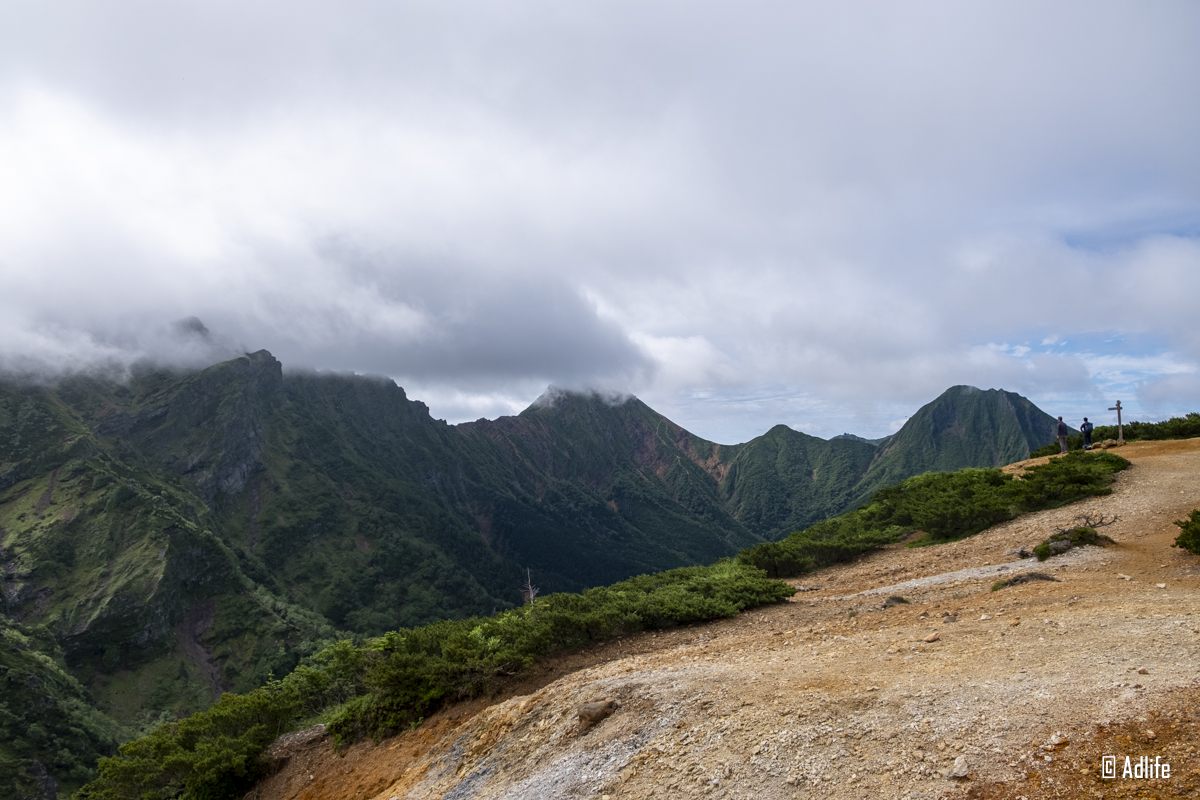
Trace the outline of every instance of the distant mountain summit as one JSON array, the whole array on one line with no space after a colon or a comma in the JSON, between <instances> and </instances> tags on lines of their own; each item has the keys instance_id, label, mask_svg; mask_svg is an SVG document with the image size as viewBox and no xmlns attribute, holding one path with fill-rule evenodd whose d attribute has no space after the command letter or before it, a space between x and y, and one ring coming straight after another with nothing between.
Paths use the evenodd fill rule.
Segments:
<instances>
[{"instance_id":1,"label":"distant mountain summit","mask_svg":"<svg viewBox=\"0 0 1200 800\"><path fill-rule=\"evenodd\" d=\"M916 412L899 431L882 443L882 451L866 477L864 495L915 474L927 471L956 470L965 467L996 467L1027 458L1030 452L1053 440L1056 418L1044 412L1021 395L997 389L982 390L971 386L960 385L951 388Z\"/></svg>"},{"instance_id":2,"label":"distant mountain summit","mask_svg":"<svg viewBox=\"0 0 1200 800\"><path fill-rule=\"evenodd\" d=\"M1020 460L1052 438L1053 418L1016 393L957 385L917 411L895 435L872 440L846 433L826 441L781 425L741 445L721 445L693 435L632 396L550 389L518 416L458 425L463 432L484 435L508 452L509 469L535 468L556 479L570 481L595 492L626 521L649 535L641 546L683 552L703 545L707 551L747 538L775 539L866 501L877 490L924 471L996 466ZM611 554L599 558L597 565L614 559ZM686 529L686 543L675 538ZM512 534L524 540L528 531ZM562 542L561 528L554 538Z\"/></svg>"},{"instance_id":3,"label":"distant mountain summit","mask_svg":"<svg viewBox=\"0 0 1200 800\"><path fill-rule=\"evenodd\" d=\"M632 396L551 389L519 415L447 426L387 378L285 371L271 354L262 350L197 371L140 370L126 383L81 376L43 386L0 379L0 564L0 602L5 613L20 625L45 625L104 710L127 722L204 704L222 689L244 690L290 670L316 641L346 630L364 635L516 605L526 568L543 591L575 590L687 564L706 563L855 507L880 488L922 471L1007 464L1050 440L1052 418L1015 393L957 386L916 412L898 433L877 441L846 434L827 441L780 425L743 444L721 445L694 435ZM135 701L124 691L142 686Z\"/></svg>"},{"instance_id":4,"label":"distant mountain summit","mask_svg":"<svg viewBox=\"0 0 1200 800\"><path fill-rule=\"evenodd\" d=\"M1056 420L1016 393L957 385L917 411L895 435L872 440L846 433L825 441L780 425L742 445L716 446L719 461L713 474L718 478L720 494L730 514L757 536L773 540L866 502L875 491L922 472L998 466L1026 458L1031 451L1053 439L1052 426Z\"/></svg>"},{"instance_id":5,"label":"distant mountain summit","mask_svg":"<svg viewBox=\"0 0 1200 800\"><path fill-rule=\"evenodd\" d=\"M883 437L876 439L870 439L852 434L847 432L833 437L831 439L844 439L854 441L864 442L870 444L879 444L884 442L891 437Z\"/></svg>"}]
</instances>

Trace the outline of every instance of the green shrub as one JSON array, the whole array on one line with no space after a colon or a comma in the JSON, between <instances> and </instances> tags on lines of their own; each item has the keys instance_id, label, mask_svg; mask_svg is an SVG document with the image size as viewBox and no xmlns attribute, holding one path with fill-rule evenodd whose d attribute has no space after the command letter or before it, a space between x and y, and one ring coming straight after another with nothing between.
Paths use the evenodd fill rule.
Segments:
<instances>
[{"instance_id":1,"label":"green shrub","mask_svg":"<svg viewBox=\"0 0 1200 800\"><path fill-rule=\"evenodd\" d=\"M259 754L278 736L290 729L301 710L300 698L295 687L278 683L244 695L226 694L208 710L159 728L149 735L121 746L118 756L101 759L98 766L100 777L76 793L75 800L143 800L181 797L187 800L207 800L241 795L259 775Z\"/></svg>"},{"instance_id":2,"label":"green shrub","mask_svg":"<svg viewBox=\"0 0 1200 800\"><path fill-rule=\"evenodd\" d=\"M1183 548L1195 554L1200 555L1200 510L1192 510L1188 520L1178 520L1173 523L1181 528L1181 533L1176 539L1172 546Z\"/></svg>"},{"instance_id":3,"label":"green shrub","mask_svg":"<svg viewBox=\"0 0 1200 800\"><path fill-rule=\"evenodd\" d=\"M1059 507L1087 497L1111 494L1110 482L1113 474L1130 466L1127 460L1109 451L1071 451L1064 456L1026 470L1019 484L1022 511L1032 511Z\"/></svg>"},{"instance_id":4,"label":"green shrub","mask_svg":"<svg viewBox=\"0 0 1200 800\"><path fill-rule=\"evenodd\" d=\"M1123 437L1125 441L1160 440L1170 440L1200 437L1200 413L1192 412L1183 417L1177 417L1155 423L1134 421L1123 424ZM1092 442L1098 442L1118 438L1118 426L1095 426L1092 435ZM1056 440L1030 453L1030 459L1060 453L1060 446ZM1068 437L1068 450L1082 450L1082 436L1077 434Z\"/></svg>"},{"instance_id":5,"label":"green shrub","mask_svg":"<svg viewBox=\"0 0 1200 800\"><path fill-rule=\"evenodd\" d=\"M1061 447L1057 439L1031 452L1029 456L1030 459L1048 456L1057 455L1061 453ZM1068 451L1083 450L1082 435L1077 435L1068 436L1067 442ZM1094 442L1104 441L1093 437Z\"/></svg>"},{"instance_id":6,"label":"green shrub","mask_svg":"<svg viewBox=\"0 0 1200 800\"><path fill-rule=\"evenodd\" d=\"M1200 436L1200 413L1193 412L1181 417L1176 417L1156 423L1132 421L1124 424L1123 434L1125 441L1186 439ZM1097 426L1093 433L1093 441L1100 441L1117 438L1117 426Z\"/></svg>"},{"instance_id":7,"label":"green shrub","mask_svg":"<svg viewBox=\"0 0 1200 800\"><path fill-rule=\"evenodd\" d=\"M505 677L517 674L547 654L581 647L628 633L732 616L749 608L781 601L796 591L788 585L768 579L760 570L738 562L723 561L708 567L689 567L631 579L578 594L553 594L528 605L485 618L449 621L389 633L358 646L343 640L321 651L282 680L244 695L225 694L215 706L122 747L118 756L100 760L98 778L78 792L76 800L144 800L175 797L193 800L239 796L258 775L260 754L271 741L313 715L326 714L337 741L342 744L365 736L380 737L411 727L448 702L489 692Z\"/></svg>"},{"instance_id":8,"label":"green shrub","mask_svg":"<svg viewBox=\"0 0 1200 800\"><path fill-rule=\"evenodd\" d=\"M684 568L647 576L639 576L608 587L595 588L580 594L556 594L486 619L440 622L423 628L393 632L367 643L364 683L368 691L343 708L330 724L331 731L343 742L365 736L379 737L405 728L447 702L491 691L500 678L520 672L541 656L559 651L575 649L628 633L733 616L745 609L785 599L796 591L785 584L767 579L759 570L728 561L709 567Z\"/></svg>"},{"instance_id":9,"label":"green shrub","mask_svg":"<svg viewBox=\"0 0 1200 800\"><path fill-rule=\"evenodd\" d=\"M1030 452L1029 457L1030 459L1043 457L1053 455L1060 452L1060 447L1056 440L1055 442L1046 445Z\"/></svg>"},{"instance_id":10,"label":"green shrub","mask_svg":"<svg viewBox=\"0 0 1200 800\"><path fill-rule=\"evenodd\" d=\"M85 688L66 671L62 652L50 631L42 626L23 626L0 614L0 797L42 797L37 777L47 773L58 779L63 796L94 777L93 767L98 759L116 752L118 744L128 733L93 707Z\"/></svg>"},{"instance_id":11,"label":"green shrub","mask_svg":"<svg viewBox=\"0 0 1200 800\"><path fill-rule=\"evenodd\" d=\"M923 531L934 540L949 541L972 535L1018 515L1021 503L1021 487L1012 476L995 469L966 469L952 473L928 473L910 478L895 486L884 489L874 495L867 512L877 527L892 526L902 529Z\"/></svg>"},{"instance_id":12,"label":"green shrub","mask_svg":"<svg viewBox=\"0 0 1200 800\"><path fill-rule=\"evenodd\" d=\"M762 570L769 578L784 578L791 577L815 570L818 565L814 559L802 553L803 545L797 540L790 537L782 542L764 542L742 551L738 558L744 562Z\"/></svg>"},{"instance_id":13,"label":"green shrub","mask_svg":"<svg viewBox=\"0 0 1200 800\"><path fill-rule=\"evenodd\" d=\"M738 560L764 570L769 577L784 578L854 559L885 545L900 541L916 530L927 534L914 544L937 544L970 536L1025 512L1053 508L1090 496L1109 494L1112 475L1130 463L1114 453L1079 451L1027 470L1020 480L995 469L967 469L950 473L926 473L877 492L866 507L818 523L779 542L764 543L742 551Z\"/></svg>"},{"instance_id":14,"label":"green shrub","mask_svg":"<svg viewBox=\"0 0 1200 800\"><path fill-rule=\"evenodd\" d=\"M870 551L899 540L907 531L895 526L877 527L861 510L820 522L779 542L763 543L742 551L738 560L763 570L769 577L778 578L790 577L824 567L851 561Z\"/></svg>"}]
</instances>

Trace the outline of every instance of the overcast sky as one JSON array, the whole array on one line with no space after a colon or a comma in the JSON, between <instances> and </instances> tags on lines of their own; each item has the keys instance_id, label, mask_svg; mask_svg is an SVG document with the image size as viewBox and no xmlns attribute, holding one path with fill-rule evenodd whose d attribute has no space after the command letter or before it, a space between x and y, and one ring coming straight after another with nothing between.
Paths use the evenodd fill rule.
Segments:
<instances>
[{"instance_id":1,"label":"overcast sky","mask_svg":"<svg viewBox=\"0 0 1200 800\"><path fill-rule=\"evenodd\" d=\"M519 412L550 384L631 392L697 434L723 442L743 441L781 422L817 436L890 434L918 407L956 383L1020 392L1050 413L1107 422L1114 399L1147 420L1200 409L1200 4L1193 2L679 2L606 0L447 2L20 2L0 0L0 367L61 370L147 358L194 363L266 347L288 366L385 373L449 422ZM171 323L195 315L213 333L207 342Z\"/></svg>"}]
</instances>

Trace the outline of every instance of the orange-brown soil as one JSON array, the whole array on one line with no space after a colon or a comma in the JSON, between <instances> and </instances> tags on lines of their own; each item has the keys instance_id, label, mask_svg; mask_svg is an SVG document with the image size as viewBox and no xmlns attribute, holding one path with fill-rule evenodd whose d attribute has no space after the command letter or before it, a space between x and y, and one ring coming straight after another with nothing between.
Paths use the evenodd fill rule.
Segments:
<instances>
[{"instance_id":1,"label":"orange-brown soil","mask_svg":"<svg viewBox=\"0 0 1200 800\"><path fill-rule=\"evenodd\" d=\"M450 707L410 732L379 743L360 743L338 753L320 732L278 743L278 771L248 795L263 800L343 800L541 798L889 798L1200 797L1200 558L1170 545L1180 531L1172 523L1200 505L1200 439L1128 445L1116 451L1134 463L1116 479L1113 495L1012 520L967 540L923 548L890 547L854 563L804 577L792 601L712 624L632 637L546 663L499 697ZM1075 550L1042 563L1015 555L1086 513L1120 519L1103 530L1116 544ZM1170 764L1170 778L1121 778L1126 755L1134 766L1142 755ZM576 717L581 703L602 697L618 702L615 713L587 729ZM998 580L1033 571L1049 578L990 591ZM1118 778L1101 776L1103 755L1118 756ZM886 606L891 595L910 601Z\"/></svg>"}]
</instances>

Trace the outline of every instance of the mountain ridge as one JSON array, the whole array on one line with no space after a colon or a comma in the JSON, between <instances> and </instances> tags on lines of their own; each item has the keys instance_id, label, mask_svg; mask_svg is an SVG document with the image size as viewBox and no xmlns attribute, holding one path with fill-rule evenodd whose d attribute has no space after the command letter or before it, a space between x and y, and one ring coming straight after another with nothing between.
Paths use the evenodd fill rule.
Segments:
<instances>
[{"instance_id":1,"label":"mountain ridge","mask_svg":"<svg viewBox=\"0 0 1200 800\"><path fill-rule=\"evenodd\" d=\"M45 386L0 379L0 583L4 614L20 625L44 625L61 647L63 662L104 712L132 731L213 702L215 690L246 690L293 669L300 659L344 632L365 635L515 606L526 568L545 592L575 590L687 564L708 563L851 508L897 473L960 462L1024 457L1040 419L1029 401L1009 393L958 392L915 413L917 433L898 432L881 445L842 437L824 441L779 424L749 442L725 446L694 435L632 396L551 391L517 415L448 426L389 379L287 370L264 349L200 370L136 369L126 382L76 375ZM984 441L972 419L1000 431Z\"/></svg>"}]
</instances>

